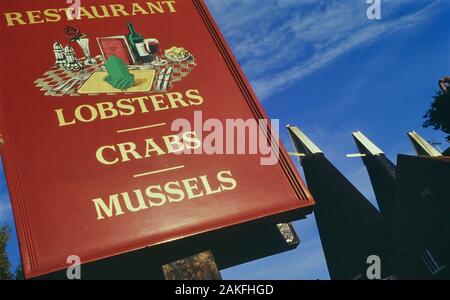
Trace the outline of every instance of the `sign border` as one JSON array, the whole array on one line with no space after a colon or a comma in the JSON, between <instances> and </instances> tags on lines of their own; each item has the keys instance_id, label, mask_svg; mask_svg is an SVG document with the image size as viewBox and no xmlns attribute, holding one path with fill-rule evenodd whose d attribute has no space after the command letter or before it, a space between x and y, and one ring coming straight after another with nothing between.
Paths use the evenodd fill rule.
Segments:
<instances>
[{"instance_id":1,"label":"sign border","mask_svg":"<svg viewBox=\"0 0 450 300\"><path fill-rule=\"evenodd\" d=\"M40 268L31 231L28 213L24 203L24 199L20 181L17 171L14 155L14 146L9 138L8 130L4 118L0 116L0 138L4 138L6 143L0 145L1 151L3 158L4 170L7 179L10 198L15 200L10 202L15 213L14 220L20 240L27 241L24 243L19 243L21 250L21 257L27 277L31 278L51 273L61 269L55 266L51 268ZM253 115L258 120L262 119L268 120L267 116L232 52L203 0L191 0L210 35L217 47ZM305 204L303 208L282 212L274 212L271 216L263 217L247 221L250 222L261 219L278 221L285 218L287 222L303 217L311 212L315 202L304 182L296 171L296 167L288 156L283 144L279 143L279 163L297 198ZM269 122L268 121L267 132L268 139L272 138L274 134ZM210 230L187 235L183 238L188 238L195 235L199 235L215 231L215 229ZM94 262L101 259L88 259L82 263ZM124 252L125 253L136 251L141 248L136 246L136 249ZM4 113L0 103L0 113L3 117ZM111 256L101 258L106 259ZM248 223L243 221L241 224ZM170 240L165 243L171 243Z\"/></svg>"}]
</instances>

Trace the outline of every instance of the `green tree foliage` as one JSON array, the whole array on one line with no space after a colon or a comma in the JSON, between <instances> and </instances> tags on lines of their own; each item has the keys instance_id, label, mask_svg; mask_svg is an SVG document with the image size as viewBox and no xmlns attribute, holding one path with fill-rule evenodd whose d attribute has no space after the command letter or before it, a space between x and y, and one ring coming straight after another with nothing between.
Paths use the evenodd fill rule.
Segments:
<instances>
[{"instance_id":1,"label":"green tree foliage","mask_svg":"<svg viewBox=\"0 0 450 300\"><path fill-rule=\"evenodd\" d=\"M424 115L425 121L423 125L425 127L431 127L436 130L441 130L448 135L446 140L450 142L450 91L444 92L439 90L435 96L434 95L434 100L431 105L426 114Z\"/></svg>"},{"instance_id":2,"label":"green tree foliage","mask_svg":"<svg viewBox=\"0 0 450 300\"><path fill-rule=\"evenodd\" d=\"M10 262L9 262L7 254L6 249L7 244L10 237L10 231L9 226L5 224L5 225L1 226L0 229L0 280L9 280L13 279L13 277L10 271Z\"/></svg>"}]
</instances>

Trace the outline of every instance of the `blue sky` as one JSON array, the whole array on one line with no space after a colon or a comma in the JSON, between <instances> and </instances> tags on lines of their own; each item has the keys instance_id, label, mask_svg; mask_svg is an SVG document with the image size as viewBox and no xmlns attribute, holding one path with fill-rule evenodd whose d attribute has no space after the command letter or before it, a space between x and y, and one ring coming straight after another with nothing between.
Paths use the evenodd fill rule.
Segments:
<instances>
[{"instance_id":1,"label":"blue sky","mask_svg":"<svg viewBox=\"0 0 450 300\"><path fill-rule=\"evenodd\" d=\"M357 151L350 135L352 131L361 130L384 151L395 163L397 153L413 154L406 136L407 131L415 130L430 140L444 142L444 135L429 129L422 129L422 118L437 88L437 80L445 75L450 75L450 25L448 18L450 11L448 0L381 0L382 20L370 20L365 16L368 5L365 0L330 1L321 0L205 0L270 118L278 118L282 127L287 124L297 125L324 151L329 159L375 204L374 197L365 168L359 159L346 159L345 154ZM222 271L224 279L329 279L314 218L310 215L309 219L294 223L303 243L298 249ZM13 222L4 178L2 174L0 188L0 222ZM18 263L17 243L14 239L8 247L11 260ZM283 142L291 150L287 133L283 130L280 134ZM442 149L450 146L444 143Z\"/></svg>"}]
</instances>

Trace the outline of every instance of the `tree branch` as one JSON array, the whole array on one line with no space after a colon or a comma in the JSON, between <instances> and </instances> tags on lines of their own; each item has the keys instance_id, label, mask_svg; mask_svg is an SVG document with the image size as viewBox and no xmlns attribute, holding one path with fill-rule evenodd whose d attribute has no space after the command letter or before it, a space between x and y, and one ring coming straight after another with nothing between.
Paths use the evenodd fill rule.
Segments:
<instances>
[{"instance_id":1,"label":"tree branch","mask_svg":"<svg viewBox=\"0 0 450 300\"><path fill-rule=\"evenodd\" d=\"M450 77L445 77L440 80L439 81L439 85L440 89L444 92L447 92L447 90L450 84Z\"/></svg>"}]
</instances>

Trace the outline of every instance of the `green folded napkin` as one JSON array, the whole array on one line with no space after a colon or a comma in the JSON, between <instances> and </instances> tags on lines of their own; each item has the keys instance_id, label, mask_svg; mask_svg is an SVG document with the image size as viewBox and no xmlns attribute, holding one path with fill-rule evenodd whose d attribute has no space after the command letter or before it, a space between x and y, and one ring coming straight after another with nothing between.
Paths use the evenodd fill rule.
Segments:
<instances>
[{"instance_id":1,"label":"green folded napkin","mask_svg":"<svg viewBox=\"0 0 450 300\"><path fill-rule=\"evenodd\" d=\"M104 80L116 89L125 90L134 86L134 75L129 72L128 67L124 61L115 55L111 55L105 65L108 76L105 77Z\"/></svg>"}]
</instances>

